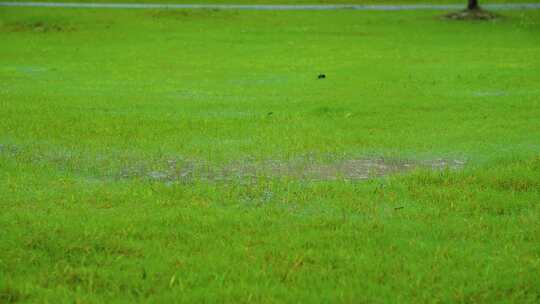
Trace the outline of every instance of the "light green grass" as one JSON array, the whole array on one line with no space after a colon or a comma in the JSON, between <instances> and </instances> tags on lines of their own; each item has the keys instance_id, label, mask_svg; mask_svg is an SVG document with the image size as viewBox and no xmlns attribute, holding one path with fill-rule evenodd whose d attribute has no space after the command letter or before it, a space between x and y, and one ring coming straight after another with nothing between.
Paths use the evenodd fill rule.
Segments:
<instances>
[{"instance_id":1,"label":"light green grass","mask_svg":"<svg viewBox=\"0 0 540 304\"><path fill-rule=\"evenodd\" d=\"M102 303L107 302L485 302L538 302L540 298L540 56L540 11L506 12L503 20L481 23L452 22L439 19L440 12L278 12L1 9L0 21L0 302ZM255 178L228 176L224 180L208 181L200 171L190 178L162 181L151 176L174 162L217 170L246 163L257 165L270 161L291 165L301 158L328 167L345 160L382 157L391 162L409 161L458 160L467 162L462 170L418 170L366 180L315 180L256 171ZM317 74L326 73L327 79L317 80Z\"/></svg>"}]
</instances>

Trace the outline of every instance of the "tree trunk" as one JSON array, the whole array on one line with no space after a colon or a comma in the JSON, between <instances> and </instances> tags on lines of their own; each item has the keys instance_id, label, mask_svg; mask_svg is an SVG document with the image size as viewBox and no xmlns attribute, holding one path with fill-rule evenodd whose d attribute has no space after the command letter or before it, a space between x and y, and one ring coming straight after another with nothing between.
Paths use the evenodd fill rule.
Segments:
<instances>
[{"instance_id":1,"label":"tree trunk","mask_svg":"<svg viewBox=\"0 0 540 304\"><path fill-rule=\"evenodd\" d=\"M467 9L470 10L475 10L479 9L479 7L478 0L468 0L468 4Z\"/></svg>"}]
</instances>

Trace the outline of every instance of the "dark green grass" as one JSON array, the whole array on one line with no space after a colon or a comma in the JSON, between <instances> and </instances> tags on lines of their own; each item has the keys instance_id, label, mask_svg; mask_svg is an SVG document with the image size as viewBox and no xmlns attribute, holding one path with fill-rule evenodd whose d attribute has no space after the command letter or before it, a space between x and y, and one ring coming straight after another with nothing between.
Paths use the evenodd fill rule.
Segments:
<instances>
[{"instance_id":1,"label":"dark green grass","mask_svg":"<svg viewBox=\"0 0 540 304\"><path fill-rule=\"evenodd\" d=\"M506 18L491 22L453 22L439 19L440 12L284 12L52 10L3 8L0 17L0 302L367 302L538 302L540 298L540 122L540 54L539 11L505 12ZM287 164L303 158L330 165L340 160L375 157L392 161L411 160L457 159L467 161L464 169L435 171L424 169L364 181L303 179L288 175L269 176L260 171L254 180L236 176L212 182L196 177L166 183L147 176L171 160L216 168L272 160ZM123 176L131 168L141 174ZM327 79L317 80L318 73L326 73Z\"/></svg>"}]
</instances>

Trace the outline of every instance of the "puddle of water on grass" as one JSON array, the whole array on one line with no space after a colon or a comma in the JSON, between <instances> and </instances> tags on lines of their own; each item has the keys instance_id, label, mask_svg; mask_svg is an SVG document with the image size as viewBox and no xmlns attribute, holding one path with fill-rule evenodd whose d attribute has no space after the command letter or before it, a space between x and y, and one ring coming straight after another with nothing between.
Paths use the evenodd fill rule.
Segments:
<instances>
[{"instance_id":1,"label":"puddle of water on grass","mask_svg":"<svg viewBox=\"0 0 540 304\"><path fill-rule=\"evenodd\" d=\"M16 146L12 145L2 144L0 144L0 155L12 156L16 156L18 154L19 150Z\"/></svg>"},{"instance_id":2,"label":"puddle of water on grass","mask_svg":"<svg viewBox=\"0 0 540 304\"><path fill-rule=\"evenodd\" d=\"M510 91L500 91L496 90L492 91L478 91L472 92L472 95L476 97L492 97L513 96L519 96L536 95L540 94L540 90L534 90L526 89L516 90L514 89Z\"/></svg>"},{"instance_id":3,"label":"puddle of water on grass","mask_svg":"<svg viewBox=\"0 0 540 304\"><path fill-rule=\"evenodd\" d=\"M454 170L463 168L466 164L465 160L452 159L408 160L378 157L336 160L329 162L321 162L308 157L301 157L291 160L272 160L258 161L248 160L236 161L223 165L215 165L202 161L175 159L169 159L138 161L126 161L124 166L119 169L112 169L103 163L111 163L106 159L85 159L80 155L66 151L62 153L45 154L28 151L13 145L0 144L0 156L24 159L42 164L50 164L62 170L91 171L98 178L111 178L116 180L129 179L134 179L165 183L170 185L192 183L197 181L226 182L234 181L245 183L251 183L261 179L285 179L309 181L331 181L335 180L350 181L360 181L393 174L409 172L416 169L439 170L449 169ZM88 169L88 163L92 163L92 167Z\"/></svg>"},{"instance_id":4,"label":"puddle of water on grass","mask_svg":"<svg viewBox=\"0 0 540 304\"><path fill-rule=\"evenodd\" d=\"M214 182L237 180L255 180L263 178L280 178L313 181L330 181L335 180L358 181L399 173L406 172L421 168L430 170L459 169L465 165L466 161L451 159L442 159L419 161L387 159L383 158L365 158L361 159L352 159L331 163L324 163L309 161L305 159L290 161L271 160L259 162L241 161L235 162L219 167L211 167L203 163L191 162L185 162L180 165L174 160L168 160L168 168L160 170L146 171L125 169L120 178L143 178L154 181L162 181L169 184L180 183L187 183L197 180L216 181Z\"/></svg>"},{"instance_id":5,"label":"puddle of water on grass","mask_svg":"<svg viewBox=\"0 0 540 304\"><path fill-rule=\"evenodd\" d=\"M507 93L503 91L481 91L479 92L474 92L474 96L481 97L494 97L503 96L507 95Z\"/></svg>"}]
</instances>

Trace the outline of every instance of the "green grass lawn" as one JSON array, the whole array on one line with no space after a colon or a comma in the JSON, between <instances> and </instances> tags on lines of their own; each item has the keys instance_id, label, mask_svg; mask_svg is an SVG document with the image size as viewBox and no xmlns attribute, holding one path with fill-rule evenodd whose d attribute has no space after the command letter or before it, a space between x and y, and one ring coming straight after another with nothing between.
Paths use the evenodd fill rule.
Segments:
<instances>
[{"instance_id":1,"label":"green grass lawn","mask_svg":"<svg viewBox=\"0 0 540 304\"><path fill-rule=\"evenodd\" d=\"M181 4L297 4L301 5L310 4L391 4L417 4L421 3L442 4L462 4L466 6L467 0L427 0L423 1L419 0L9 0L11 1L3 0L6 2L54 2L77 3L158 3ZM507 3L538 3L540 0L479 0L480 4Z\"/></svg>"},{"instance_id":2,"label":"green grass lawn","mask_svg":"<svg viewBox=\"0 0 540 304\"><path fill-rule=\"evenodd\" d=\"M124 302L296 302L401 303L406 302L539 303L540 291L540 11L505 11L505 18L491 22L460 22L441 20L437 11L381 12L334 11L311 12L168 11L0 8L0 302L99 303Z\"/></svg>"}]
</instances>

